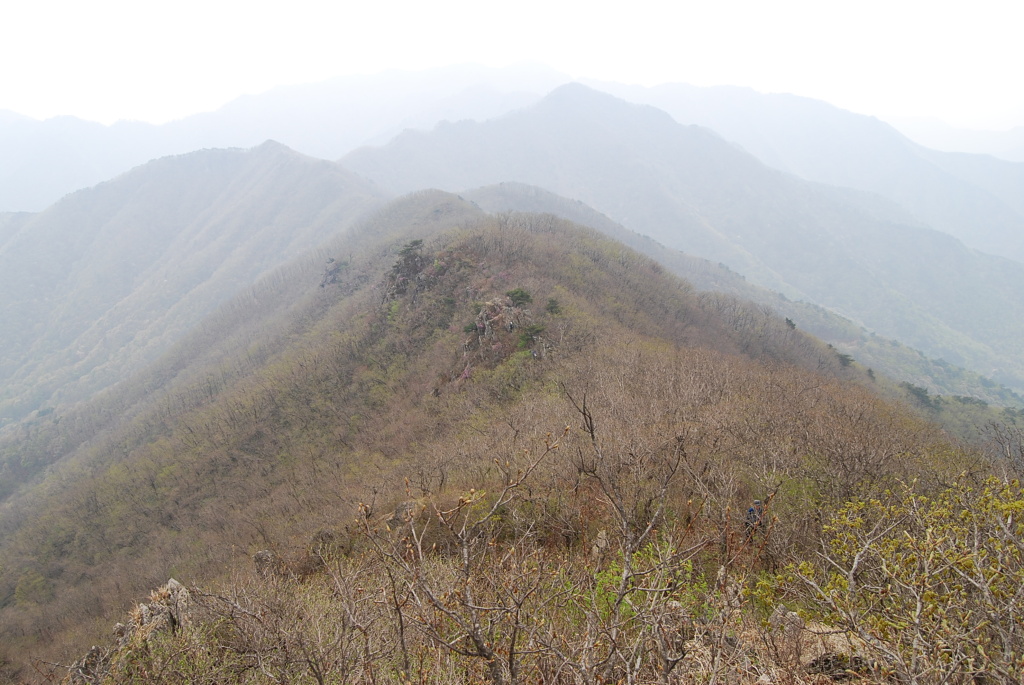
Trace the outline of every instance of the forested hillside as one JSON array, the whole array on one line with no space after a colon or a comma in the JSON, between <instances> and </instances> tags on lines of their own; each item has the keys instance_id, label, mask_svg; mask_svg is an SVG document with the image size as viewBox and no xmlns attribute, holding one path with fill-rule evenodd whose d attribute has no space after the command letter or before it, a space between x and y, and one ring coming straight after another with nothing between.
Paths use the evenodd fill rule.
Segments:
<instances>
[{"instance_id":1,"label":"forested hillside","mask_svg":"<svg viewBox=\"0 0 1024 685\"><path fill-rule=\"evenodd\" d=\"M557 89L535 106L491 121L443 125L428 133L408 131L384 147L359 149L345 157L341 163L398 192L431 186L453 191L508 181L527 183L580 200L629 228L687 253L723 263L759 285L833 310L879 335L894 338L933 357L967 367L1017 389L1024 387L1020 292L1024 292L1024 264L970 250L949 235L917 222L906 210L880 196L804 181L770 168L705 128L681 126L660 110L630 104L575 84Z\"/></svg>"},{"instance_id":2,"label":"forested hillside","mask_svg":"<svg viewBox=\"0 0 1024 685\"><path fill-rule=\"evenodd\" d=\"M859 670L939 673L998 669L1019 676L1020 635L1002 618L996 624L972 623L970 606L1012 617L1019 608L1012 597L966 606L967 614L949 613L986 651L972 650L961 633L947 633L965 656L950 666L900 627L879 629L858 604L871 596L829 587L815 596L815 551L870 523L876 509L843 509L845 501L924 507L962 497L951 504L981 516L1020 504L1009 484L990 501L969 494L997 470L980 453L958 449L910 410L885 402L874 393L871 376L837 352L760 307L700 291L619 243L549 215L488 215L453 195L420 192L381 209L319 257L302 259L223 306L148 372L66 415L38 422L31 439L63 453L43 481L0 508L0 641L5 672L11 678L32 676L32 664L57 676L101 677L115 681L667 682L670 677L756 682L761 676L807 678L807 661L828 653ZM846 631L857 642L822 641L801 631L772 633L763 623L783 602L793 602L817 632ZM173 576L192 590L171 584L137 609L112 644L102 637L132 602ZM1019 555L1001 557L999 573L1010 580L1020 575ZM747 527L745 512L755 498L766 503ZM873 580L894 570L863 561ZM902 611L903 591L892 596L892 612ZM913 531L913 520L901 515L891 520Z\"/></svg>"},{"instance_id":3,"label":"forested hillside","mask_svg":"<svg viewBox=\"0 0 1024 685\"><path fill-rule=\"evenodd\" d=\"M834 345L840 352L868 369L937 395L950 396L976 404L988 403L1012 409L1024 407L1024 398L986 377L939 359L933 359L894 340L879 337L830 310L808 302L793 300L747 281L743 276L722 265L672 249L648 237L629 230L579 201L561 197L538 187L515 183L501 184L465 191L461 194L488 212L522 211L548 213L592 228L654 259L699 289L728 294L762 305L804 330Z\"/></svg>"},{"instance_id":4,"label":"forested hillside","mask_svg":"<svg viewBox=\"0 0 1024 685\"><path fill-rule=\"evenodd\" d=\"M40 214L7 215L0 223L0 321L0 425L44 409L85 398L153 360L205 316L261 276L344 230L363 212L372 207L380 195L364 181L332 163L308 158L270 142L251 150L209 150L157 160L111 181L71 195Z\"/></svg>"}]
</instances>

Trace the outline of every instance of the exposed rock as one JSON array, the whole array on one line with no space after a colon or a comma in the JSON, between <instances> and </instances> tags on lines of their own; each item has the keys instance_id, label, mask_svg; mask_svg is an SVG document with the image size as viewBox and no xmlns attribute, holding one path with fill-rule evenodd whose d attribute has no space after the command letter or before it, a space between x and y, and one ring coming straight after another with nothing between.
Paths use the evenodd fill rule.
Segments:
<instances>
[{"instance_id":1,"label":"exposed rock","mask_svg":"<svg viewBox=\"0 0 1024 685\"><path fill-rule=\"evenodd\" d=\"M464 356L468 357L470 352L474 350L479 358L493 361L504 357L510 351L516 349L517 341L516 331L520 329L527 331L532 318L530 311L514 304L510 298L485 302L467 332L475 332L475 338L471 337L463 343ZM536 335L530 334L531 339L536 341Z\"/></svg>"},{"instance_id":2,"label":"exposed rock","mask_svg":"<svg viewBox=\"0 0 1024 685\"><path fill-rule=\"evenodd\" d=\"M262 550L257 552L253 556L253 560L257 574L264 578L279 574L281 567L281 560L276 553L270 550Z\"/></svg>"},{"instance_id":3,"label":"exposed rock","mask_svg":"<svg viewBox=\"0 0 1024 685\"><path fill-rule=\"evenodd\" d=\"M85 656L70 667L64 682L70 684L99 683L104 681L108 675L111 654L118 649L144 643L153 633L169 631L173 633L190 624L189 608L191 600L188 590L180 583L172 578L163 586L151 593L148 603L140 603L130 612L127 623L119 623L114 626L115 645L111 651L94 645Z\"/></svg>"},{"instance_id":4,"label":"exposed rock","mask_svg":"<svg viewBox=\"0 0 1024 685\"><path fill-rule=\"evenodd\" d=\"M129 620L122 630L123 635L119 640L118 646L123 646L131 642L143 641L156 632L167 631L174 632L191 624L188 612L190 601L190 594L184 586L172 578L163 586L150 594L150 602L139 604L129 615Z\"/></svg>"},{"instance_id":5,"label":"exposed rock","mask_svg":"<svg viewBox=\"0 0 1024 685\"><path fill-rule=\"evenodd\" d=\"M109 653L97 646L93 646L87 654L69 668L67 677L64 682L72 684L100 683L106 675L109 663Z\"/></svg>"},{"instance_id":6,"label":"exposed rock","mask_svg":"<svg viewBox=\"0 0 1024 685\"><path fill-rule=\"evenodd\" d=\"M861 656L831 652L822 655L813 660L807 667L807 672L811 674L821 674L837 681L848 680L870 674L873 670L871 662Z\"/></svg>"},{"instance_id":7,"label":"exposed rock","mask_svg":"<svg viewBox=\"0 0 1024 685\"><path fill-rule=\"evenodd\" d=\"M773 633L782 633L789 637L792 637L800 633L805 627L805 623L801 617L795 612L787 610L785 606L779 604L774 611L768 621Z\"/></svg>"}]
</instances>

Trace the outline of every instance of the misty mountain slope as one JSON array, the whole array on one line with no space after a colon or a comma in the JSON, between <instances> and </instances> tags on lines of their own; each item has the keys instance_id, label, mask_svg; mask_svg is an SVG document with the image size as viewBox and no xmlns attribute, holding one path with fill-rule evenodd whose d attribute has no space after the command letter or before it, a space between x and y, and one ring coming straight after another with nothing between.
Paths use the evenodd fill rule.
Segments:
<instances>
[{"instance_id":1,"label":"misty mountain slope","mask_svg":"<svg viewBox=\"0 0 1024 685\"><path fill-rule=\"evenodd\" d=\"M97 184L152 159L206 148L251 147L273 138L293 149L319 158L334 159L362 144L385 142L407 127L430 128L441 120L486 119L535 102L553 87L570 80L566 75L541 67L519 66L500 69L463 65L416 72L393 71L371 76L342 77L319 83L280 87L261 94L242 96L219 109L159 125L137 122L119 122L108 126L64 116L42 121L0 111L0 210L41 211L69 192Z\"/></svg>"},{"instance_id":2,"label":"misty mountain slope","mask_svg":"<svg viewBox=\"0 0 1024 685\"><path fill-rule=\"evenodd\" d=\"M444 193L417 193L365 214L350 231L340 233L248 285L192 326L155 361L125 369L124 379L72 405L59 404L19 422L0 434L0 505L15 509L34 496L31 488L56 465L64 474L88 468L83 453L104 458L106 447L89 452L89 443L105 433L122 434L129 443L137 439L138 430L130 427L137 422L163 425L178 412L205 402L222 388L243 378L296 342L310 323L319 321L324 311L370 283L365 297L379 297L370 281L380 275L373 271L392 258L396 244L430 236L457 225L480 220L480 209ZM354 268L350 262L353 254L360 255L360 263ZM331 295L325 299L324 292L329 285Z\"/></svg>"},{"instance_id":3,"label":"misty mountain slope","mask_svg":"<svg viewBox=\"0 0 1024 685\"><path fill-rule=\"evenodd\" d=\"M957 237L967 245L983 251L1024 261L1024 163L1007 162L982 155L939 153L912 142L889 125L873 117L855 114L817 100L784 94L762 94L746 88L726 87L702 88L680 84L669 84L648 88L600 82L595 87L628 100L653 105L670 113L679 123L706 126L740 145L768 165L814 181L877 193L899 203L928 225Z\"/></svg>"},{"instance_id":4,"label":"misty mountain slope","mask_svg":"<svg viewBox=\"0 0 1024 685\"><path fill-rule=\"evenodd\" d=\"M730 202L729 191L722 188L721 178L727 174L739 185L757 185L751 178L774 174L741 151L730 147L708 131L694 128L685 130L657 109L629 105L577 85L559 88L534 107L481 124L473 122L442 123L433 131L406 131L385 147L359 149L343 158L342 163L397 193L432 186L451 191L508 181L523 182L579 199L628 226L659 240L674 238L688 252L714 259L744 260L743 252L706 221L705 210L694 201L697 196L720 213ZM752 268L759 266L756 260L748 259Z\"/></svg>"},{"instance_id":5,"label":"misty mountain slope","mask_svg":"<svg viewBox=\"0 0 1024 685\"><path fill-rule=\"evenodd\" d=\"M240 97L214 112L199 114L166 125L168 134L200 146L253 145L270 137L300 152L321 158L334 159L361 145L386 142L406 128L430 128L443 120L485 120L533 103L551 89L570 80L568 76L544 67L525 65L495 68L466 64L414 72L389 71L373 75L340 77L317 83L278 87L264 93Z\"/></svg>"},{"instance_id":6,"label":"misty mountain slope","mask_svg":"<svg viewBox=\"0 0 1024 685\"><path fill-rule=\"evenodd\" d=\"M139 122L119 122L109 126L68 116L56 117L42 121L16 115L0 118L0 210L39 211L44 210L67 194L112 178L150 160L167 155L190 152L208 146L173 143L160 134L161 127Z\"/></svg>"},{"instance_id":7,"label":"misty mountain slope","mask_svg":"<svg viewBox=\"0 0 1024 685\"><path fill-rule=\"evenodd\" d=\"M979 130L952 126L938 119L930 117L898 117L890 120L893 125L910 138L933 150L993 156L997 158L1013 162L1024 163L1024 126L1017 126L1008 130Z\"/></svg>"},{"instance_id":8,"label":"misty mountain slope","mask_svg":"<svg viewBox=\"0 0 1024 685\"><path fill-rule=\"evenodd\" d=\"M31 218L31 213L25 212L0 212L0 248L17 233L21 226Z\"/></svg>"},{"instance_id":9,"label":"misty mountain slope","mask_svg":"<svg viewBox=\"0 0 1024 685\"><path fill-rule=\"evenodd\" d=\"M130 370L153 358L210 311L265 273L342 230L375 202L378 194L365 183L333 163L304 157L273 142L251 150L212 150L158 160L94 188L76 193L23 223L16 234L0 246L0 288L5 294L0 313L5 324L0 331L0 379L4 380L3 417L17 417L47 402L75 399L124 377Z\"/></svg>"},{"instance_id":10,"label":"misty mountain slope","mask_svg":"<svg viewBox=\"0 0 1024 685\"><path fill-rule=\"evenodd\" d=\"M688 435L699 420L710 452L759 454L770 444L787 455L798 438L825 451L836 426L871 426L865 441L894 440L907 448L930 441L930 430L850 381L865 381L864 372L844 366L835 351L749 303L699 294L651 260L593 232L548 216L489 217L458 198L433 192L402 199L361 223L353 237L370 236L356 246L345 242L323 278L306 267L281 271L280 282L260 286L289 293L288 297L239 298L182 340L140 392L127 383L82 406L41 419L26 440L92 430L53 465L46 480L0 508L0 643L6 651L57 650L93 640L91 617L109 615L169 573L191 584L249 565L251 552L347 524L360 501L386 512L408 487L438 488L435 465L461 488L463 477L488 472L494 454L478 438L509 446L509 429L531 435L570 424L573 411L562 388L597 401L624 383L635 390L645 426L672 426L667 436ZM726 447L723 438L743 435L754 413L771 426L800 421L804 431L754 434ZM28 450L8 442L3 453L11 469L20 467ZM651 396L652 382L671 376L677 397ZM634 421L612 397L608 403L608 420ZM241 319L253 328L223 337ZM224 349L207 350L206 339L222 339ZM671 412L642 403L672 401ZM132 391L132 398L119 405L116 394Z\"/></svg>"},{"instance_id":11,"label":"misty mountain slope","mask_svg":"<svg viewBox=\"0 0 1024 685\"><path fill-rule=\"evenodd\" d=\"M343 158L343 164L398 192L426 186L454 190L509 181L531 184L582 201L633 230L688 253L725 264L761 286L832 309L879 334L906 342L932 356L971 368L1016 388L1024 386L1022 303L1017 293L1024 292L1024 265L970 251L949 235L907 222L905 211L878 196L805 181L768 167L707 129L680 125L659 109L631 104L577 85L558 88L537 106L483 123L442 124L431 132L405 132L386 147L360 149Z\"/></svg>"},{"instance_id":12,"label":"misty mountain slope","mask_svg":"<svg viewBox=\"0 0 1024 685\"><path fill-rule=\"evenodd\" d=\"M549 213L594 229L661 263L672 272L700 289L724 293L766 306L779 315L788 318L800 327L850 355L865 366L881 372L890 378L911 383L940 395L966 396L1005 406L1021 406L1021 398L1004 387L996 385L972 372L925 356L896 342L870 334L847 319L818 305L788 299L780 294L755 285L727 267L664 246L650 238L631 231L579 201L562 197L538 187L509 182L461 192L462 196L491 213L515 211Z\"/></svg>"},{"instance_id":13,"label":"misty mountain slope","mask_svg":"<svg viewBox=\"0 0 1024 685\"><path fill-rule=\"evenodd\" d=\"M935 165L965 181L984 188L997 197L1018 214L1024 215L1024 162L1011 162L980 154L969 154L953 152L942 152L924 148L919 151Z\"/></svg>"},{"instance_id":14,"label":"misty mountain slope","mask_svg":"<svg viewBox=\"0 0 1024 685\"><path fill-rule=\"evenodd\" d=\"M0 112L0 135L0 210L37 211L44 209L65 194L107 179L145 160L133 158L126 160L120 159L123 146L109 145L105 126L68 117L60 117L41 122L9 112Z\"/></svg>"}]
</instances>

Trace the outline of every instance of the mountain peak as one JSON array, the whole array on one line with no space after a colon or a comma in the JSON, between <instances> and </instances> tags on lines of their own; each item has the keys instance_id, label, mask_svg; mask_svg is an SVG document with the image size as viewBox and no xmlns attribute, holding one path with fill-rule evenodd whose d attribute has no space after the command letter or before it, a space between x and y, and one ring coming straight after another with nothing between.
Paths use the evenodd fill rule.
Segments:
<instances>
[{"instance_id":1,"label":"mountain peak","mask_svg":"<svg viewBox=\"0 0 1024 685\"><path fill-rule=\"evenodd\" d=\"M670 135L682 128L668 113L650 105L636 104L578 82L558 86L528 111L555 120L571 119L575 122L599 122L602 127L612 126L619 130L657 132Z\"/></svg>"},{"instance_id":2,"label":"mountain peak","mask_svg":"<svg viewBox=\"0 0 1024 685\"><path fill-rule=\"evenodd\" d=\"M300 155L295 150L273 139L267 139L262 143L252 148L251 151L257 154L283 154Z\"/></svg>"},{"instance_id":3,"label":"mountain peak","mask_svg":"<svg viewBox=\"0 0 1024 685\"><path fill-rule=\"evenodd\" d=\"M656 111L652 107L644 105L636 105L606 92L600 91L582 83L572 82L560 86L552 90L538 103L537 107L543 107L547 105L568 106L592 106L599 105L603 107L615 106L632 110L647 110Z\"/></svg>"}]
</instances>

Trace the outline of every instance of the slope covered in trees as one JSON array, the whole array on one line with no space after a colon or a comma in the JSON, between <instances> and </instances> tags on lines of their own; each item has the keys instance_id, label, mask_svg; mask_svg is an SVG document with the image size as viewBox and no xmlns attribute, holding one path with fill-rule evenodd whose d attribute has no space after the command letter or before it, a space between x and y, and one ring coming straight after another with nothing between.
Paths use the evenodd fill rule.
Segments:
<instances>
[{"instance_id":1,"label":"slope covered in trees","mask_svg":"<svg viewBox=\"0 0 1024 685\"><path fill-rule=\"evenodd\" d=\"M970 250L951 236L914 222L905 210L879 196L807 182L769 168L706 129L680 126L661 110L629 104L576 84L559 88L534 107L489 122L442 125L429 133L408 131L385 147L357 150L344 158L343 164L397 191L433 186L453 191L508 181L526 182L586 203L633 230L688 253L725 264L761 286L832 309L875 332L1020 389L1023 383L1020 291L1024 290L1024 265Z\"/></svg>"},{"instance_id":2,"label":"slope covered in trees","mask_svg":"<svg viewBox=\"0 0 1024 685\"><path fill-rule=\"evenodd\" d=\"M981 375L925 355L896 341L871 334L848 319L820 306L805 302L791 300L780 294L755 285L727 267L671 249L652 239L629 230L577 200L571 200L537 187L514 183L500 184L461 192L463 196L489 212L523 211L549 213L594 229L656 260L673 273L687 280L699 289L723 293L766 306L778 315L827 342L865 367L901 382L923 388L938 395L957 396L1004 407L1023 407L1024 401L1019 395Z\"/></svg>"},{"instance_id":3,"label":"slope covered in trees","mask_svg":"<svg viewBox=\"0 0 1024 685\"><path fill-rule=\"evenodd\" d=\"M111 181L74 194L38 215L9 215L0 225L0 318L5 323L0 329L0 425L36 410L82 399L152 360L212 310L259 277L346 228L379 197L365 181L331 163L301 156L273 142L249 150L209 150L158 160Z\"/></svg>"},{"instance_id":4,"label":"slope covered in trees","mask_svg":"<svg viewBox=\"0 0 1024 685\"><path fill-rule=\"evenodd\" d=\"M622 245L550 216L515 214L491 217L454 196L425 192L389 205L335 246L331 262L303 260L230 303L137 380L63 416L45 417L31 439L65 450L42 483L11 498L1 511L0 627L9 673L25 667L18 654L71 663L131 600L173 576L245 606L270 592L325 592L342 602L360 599L330 586L332 567L354 580L393 583L358 591L406 594L420 562L391 554L384 522L405 526L402 510L428 527L423 559L439 592L462 572L469 582L516 577L511 563L566 569L618 596L612 613L580 605L580 620L628 621L641 571L661 545L699 545L658 570L713 585L716 569L743 548L747 565L752 547L742 543L742 512L754 497L772 498L773 533L759 542L755 568L781 567L793 552L814 547L818 509L876 492L898 477L936 486L981 463L949 446L933 428L872 394L865 374L826 346L757 307L721 295L700 293ZM180 678L179 666L237 669L233 677L313 677L313 667L339 675L344 659L319 666L297 652L321 649L268 630L250 650L238 625L215 639L206 623L180 636L215 661L192 655L163 674ZM441 643L461 644L456 623L427 626L410 613L405 641L388 638L373 660L380 677L392 677L418 659L420 673L440 681L443 667L493 673L492 658L474 652L468 667ZM315 615L282 596L280 628L301 641ZM156 667L135 661L163 654L135 643L121 676L158 678ZM578 665L596 645L557 645L549 634L544 659L560 650ZM477 545L483 540L521 540L523 557L478 558L507 548ZM260 549L281 573L258 580L248 559ZM571 619L555 597L531 616ZM450 552L467 543L472 569L459 571ZM505 609L486 624L509 639ZM463 519L491 537L458 538ZM307 585L281 585L290 576L307 578ZM599 672L619 673L610 656ZM714 541L732 540L724 553Z\"/></svg>"}]
</instances>

